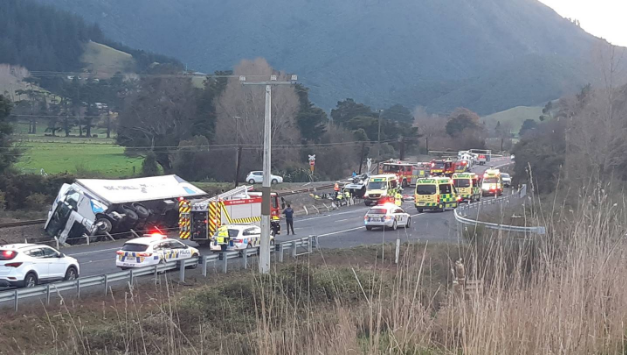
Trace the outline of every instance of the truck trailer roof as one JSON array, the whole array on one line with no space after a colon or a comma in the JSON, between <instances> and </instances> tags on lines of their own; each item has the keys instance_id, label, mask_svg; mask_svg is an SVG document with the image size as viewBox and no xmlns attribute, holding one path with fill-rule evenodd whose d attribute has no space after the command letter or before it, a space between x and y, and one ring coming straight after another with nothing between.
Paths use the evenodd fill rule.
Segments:
<instances>
[{"instance_id":1,"label":"truck trailer roof","mask_svg":"<svg viewBox=\"0 0 627 356\"><path fill-rule=\"evenodd\" d=\"M75 182L109 204L118 204L166 199L196 197L202 196L208 194L203 191L175 175L160 176L119 180L97 179L79 179Z\"/></svg>"}]
</instances>

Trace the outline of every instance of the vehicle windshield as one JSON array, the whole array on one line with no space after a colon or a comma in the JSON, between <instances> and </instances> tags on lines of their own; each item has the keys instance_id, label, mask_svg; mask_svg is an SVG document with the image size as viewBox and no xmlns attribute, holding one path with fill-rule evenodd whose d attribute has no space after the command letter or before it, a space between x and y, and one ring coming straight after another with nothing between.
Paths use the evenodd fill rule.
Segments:
<instances>
[{"instance_id":1,"label":"vehicle windshield","mask_svg":"<svg viewBox=\"0 0 627 356\"><path fill-rule=\"evenodd\" d=\"M373 190L386 190L387 188L387 182L383 181L370 181L368 185L368 189Z\"/></svg>"},{"instance_id":2,"label":"vehicle windshield","mask_svg":"<svg viewBox=\"0 0 627 356\"><path fill-rule=\"evenodd\" d=\"M499 182L498 178L497 178L491 177L493 178L484 178L483 183L485 183L494 184Z\"/></svg>"},{"instance_id":3,"label":"vehicle windshield","mask_svg":"<svg viewBox=\"0 0 627 356\"><path fill-rule=\"evenodd\" d=\"M375 208L368 211L368 213L369 215L374 214L387 214L387 210L383 208Z\"/></svg>"},{"instance_id":4,"label":"vehicle windshield","mask_svg":"<svg viewBox=\"0 0 627 356\"><path fill-rule=\"evenodd\" d=\"M53 213L49 223L45 230L51 236L55 236L64 229L67 221L72 211L71 207L64 203L64 202L59 201L56 208Z\"/></svg>"},{"instance_id":5,"label":"vehicle windshield","mask_svg":"<svg viewBox=\"0 0 627 356\"><path fill-rule=\"evenodd\" d=\"M432 168L435 169L443 169L445 168L445 164L442 162L438 163L435 163Z\"/></svg>"},{"instance_id":6,"label":"vehicle windshield","mask_svg":"<svg viewBox=\"0 0 627 356\"><path fill-rule=\"evenodd\" d=\"M143 244L131 243L125 243L122 248L122 251L129 252L142 252L147 250L148 249L148 245Z\"/></svg>"},{"instance_id":7,"label":"vehicle windshield","mask_svg":"<svg viewBox=\"0 0 627 356\"><path fill-rule=\"evenodd\" d=\"M239 235L239 231L241 230L235 229L228 229L229 238L230 237L236 237Z\"/></svg>"},{"instance_id":8,"label":"vehicle windshield","mask_svg":"<svg viewBox=\"0 0 627 356\"><path fill-rule=\"evenodd\" d=\"M416 192L419 195L432 195L436 193L436 186L434 185L417 185Z\"/></svg>"},{"instance_id":9,"label":"vehicle windshield","mask_svg":"<svg viewBox=\"0 0 627 356\"><path fill-rule=\"evenodd\" d=\"M383 171L388 172L398 172L401 170L401 166L397 165L384 165L383 167Z\"/></svg>"},{"instance_id":10,"label":"vehicle windshield","mask_svg":"<svg viewBox=\"0 0 627 356\"><path fill-rule=\"evenodd\" d=\"M458 188L463 188L470 187L470 179L455 179L454 182L454 186Z\"/></svg>"},{"instance_id":11,"label":"vehicle windshield","mask_svg":"<svg viewBox=\"0 0 627 356\"><path fill-rule=\"evenodd\" d=\"M510 175L506 173L504 173L500 176L502 176L502 178L510 178Z\"/></svg>"}]
</instances>

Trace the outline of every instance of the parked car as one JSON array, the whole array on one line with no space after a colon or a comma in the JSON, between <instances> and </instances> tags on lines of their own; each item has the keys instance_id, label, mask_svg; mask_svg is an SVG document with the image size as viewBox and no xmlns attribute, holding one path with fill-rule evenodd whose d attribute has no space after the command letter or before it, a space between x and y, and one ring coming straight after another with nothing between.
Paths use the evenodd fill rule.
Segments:
<instances>
[{"instance_id":1,"label":"parked car","mask_svg":"<svg viewBox=\"0 0 627 356\"><path fill-rule=\"evenodd\" d=\"M502 182L505 188L506 187L511 187L512 179L511 181L511 176L507 173L501 173Z\"/></svg>"},{"instance_id":2,"label":"parked car","mask_svg":"<svg viewBox=\"0 0 627 356\"><path fill-rule=\"evenodd\" d=\"M67 256L53 248L46 245L20 243L0 246L0 286L33 287L40 283L58 280L73 280L78 278L80 269L78 261L75 258Z\"/></svg>"},{"instance_id":3,"label":"parked car","mask_svg":"<svg viewBox=\"0 0 627 356\"><path fill-rule=\"evenodd\" d=\"M261 171L252 171L247 175L246 180L249 184L259 184L263 183L263 172ZM270 180L272 185L273 184L282 183L283 181L283 177L271 174Z\"/></svg>"}]
</instances>

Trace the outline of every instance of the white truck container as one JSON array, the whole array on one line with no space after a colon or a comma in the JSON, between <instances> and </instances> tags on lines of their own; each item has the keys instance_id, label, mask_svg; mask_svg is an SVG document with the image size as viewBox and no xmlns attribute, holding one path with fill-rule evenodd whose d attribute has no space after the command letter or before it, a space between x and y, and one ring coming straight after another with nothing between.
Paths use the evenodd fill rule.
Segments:
<instances>
[{"instance_id":1,"label":"white truck container","mask_svg":"<svg viewBox=\"0 0 627 356\"><path fill-rule=\"evenodd\" d=\"M133 229L141 229L147 226L158 226L172 228L178 226L178 199L207 196L205 192L175 175L160 176L122 180L88 179L78 179L75 183L63 185L60 190L48 213L48 218L44 227L47 234L53 237L57 237L62 244L69 237L78 237L85 234L89 236L114 232L124 232Z\"/></svg>"}]
</instances>

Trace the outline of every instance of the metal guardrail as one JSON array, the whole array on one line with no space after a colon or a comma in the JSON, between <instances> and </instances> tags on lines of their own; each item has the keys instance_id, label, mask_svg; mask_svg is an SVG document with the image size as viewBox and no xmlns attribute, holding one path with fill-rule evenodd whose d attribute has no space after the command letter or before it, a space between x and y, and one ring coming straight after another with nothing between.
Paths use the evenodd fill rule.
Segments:
<instances>
[{"instance_id":1,"label":"metal guardrail","mask_svg":"<svg viewBox=\"0 0 627 356\"><path fill-rule=\"evenodd\" d=\"M51 296L66 291L76 291L76 296L80 298L81 289L90 287L103 286L104 295L106 296L110 285L115 282L127 281L130 285L134 283L135 278L145 276L156 276L161 273L178 269L180 282L184 282L186 268L200 265L203 277L207 277L207 269L209 262L221 263L221 271L227 274L229 261L242 258L243 268L249 268L248 257L257 256L259 252L258 247L239 251L232 251L224 252L160 264L117 272L103 275L83 277L70 281L66 281L38 286L31 288L16 289L0 293L0 304L12 302L16 312L18 309L20 300L29 298L44 297L46 305L50 304ZM318 238L314 234L307 237L280 243L275 245L275 249L270 251L275 253L279 262L284 262L284 253L287 249L292 257L312 253L314 248L318 247ZM299 248L304 250L299 253Z\"/></svg>"},{"instance_id":2,"label":"metal guardrail","mask_svg":"<svg viewBox=\"0 0 627 356\"><path fill-rule=\"evenodd\" d=\"M508 196L499 198L461 206L454 210L455 221L464 225L481 226L495 230L525 233L543 235L547 233L545 227L539 226L535 227L517 226L494 223L484 222L467 218L463 216L459 211L474 209L482 205L488 205L497 204L502 202L509 203L510 197Z\"/></svg>"}]
</instances>

